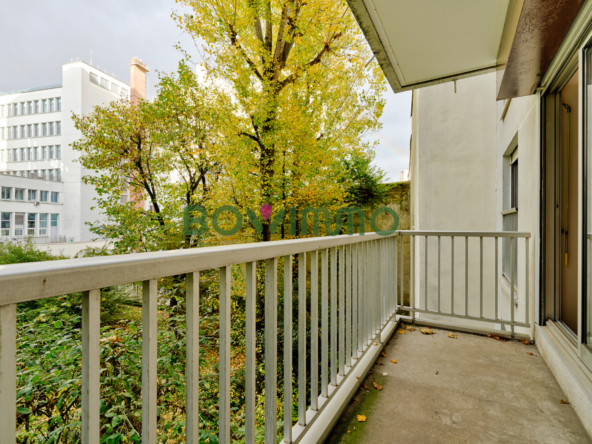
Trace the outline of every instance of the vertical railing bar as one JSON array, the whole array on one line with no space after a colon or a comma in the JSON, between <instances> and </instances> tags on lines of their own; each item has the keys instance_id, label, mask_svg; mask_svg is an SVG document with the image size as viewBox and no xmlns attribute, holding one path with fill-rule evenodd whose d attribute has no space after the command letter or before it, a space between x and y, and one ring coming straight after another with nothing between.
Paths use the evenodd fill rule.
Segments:
<instances>
[{"instance_id":1,"label":"vertical railing bar","mask_svg":"<svg viewBox=\"0 0 592 444\"><path fill-rule=\"evenodd\" d=\"M321 383L321 396L328 398L328 348L329 334L328 309L328 250L324 248L321 252L321 278L322 322L321 332L322 338L322 360Z\"/></svg>"},{"instance_id":2,"label":"vertical railing bar","mask_svg":"<svg viewBox=\"0 0 592 444\"><path fill-rule=\"evenodd\" d=\"M345 246L340 246L338 255L339 277L339 284L338 288L339 294L339 306L338 310L339 324L339 345L338 349L339 363L339 375L344 376L345 358L345 281L344 277L345 269Z\"/></svg>"},{"instance_id":3,"label":"vertical railing bar","mask_svg":"<svg viewBox=\"0 0 592 444\"><path fill-rule=\"evenodd\" d=\"M231 266L224 266L219 269L220 289L219 314L219 334L220 338L219 343L219 430L219 442L222 444L230 444L230 397L231 388L230 377L231 370L230 366L231 352ZM266 338L268 333L266 328Z\"/></svg>"},{"instance_id":4,"label":"vertical railing bar","mask_svg":"<svg viewBox=\"0 0 592 444\"><path fill-rule=\"evenodd\" d=\"M355 359L358 360L358 349L359 351L358 342L358 286L358 243L352 245L352 314L352 352Z\"/></svg>"},{"instance_id":5,"label":"vertical railing bar","mask_svg":"<svg viewBox=\"0 0 592 444\"><path fill-rule=\"evenodd\" d=\"M424 271L425 275L424 280L425 289L424 310L427 311L428 286L428 237L426 234L425 239L425 250L424 265L425 269Z\"/></svg>"},{"instance_id":6,"label":"vertical railing bar","mask_svg":"<svg viewBox=\"0 0 592 444\"><path fill-rule=\"evenodd\" d=\"M468 263L469 259L468 252L468 236L465 236L465 316L468 316Z\"/></svg>"},{"instance_id":7,"label":"vertical railing bar","mask_svg":"<svg viewBox=\"0 0 592 444\"><path fill-rule=\"evenodd\" d=\"M307 407L306 403L307 383L306 360L307 322L306 318L307 312L307 285L306 287L307 280L306 253L298 253L298 260L298 344L299 348L298 365L298 424L303 426L306 425L306 413Z\"/></svg>"},{"instance_id":8,"label":"vertical railing bar","mask_svg":"<svg viewBox=\"0 0 592 444\"><path fill-rule=\"evenodd\" d=\"M0 307L0 432L0 444L14 444L16 441L16 405L17 399L16 394L17 390L16 386L17 376L16 345L17 335L17 304L7 304ZM93 443L99 440L93 437Z\"/></svg>"},{"instance_id":9,"label":"vertical railing bar","mask_svg":"<svg viewBox=\"0 0 592 444\"><path fill-rule=\"evenodd\" d=\"M441 280L441 238L442 237L438 236L438 313L442 312L441 311L441 288L440 284Z\"/></svg>"},{"instance_id":10,"label":"vertical railing bar","mask_svg":"<svg viewBox=\"0 0 592 444\"><path fill-rule=\"evenodd\" d=\"M514 310L515 306L514 299L514 283L515 275L514 277L515 257L514 259L515 251L515 237L511 237L510 240L511 245L510 250L511 257L510 260L510 275L511 273L510 297L511 311L510 309L511 319L511 333L512 339L514 336Z\"/></svg>"},{"instance_id":11,"label":"vertical railing bar","mask_svg":"<svg viewBox=\"0 0 592 444\"><path fill-rule=\"evenodd\" d=\"M399 267L400 271L399 276L400 274L400 284L399 282L400 288L400 295L401 305L404 306L404 250L404 236L399 236L400 242L400 247L399 254L400 262Z\"/></svg>"},{"instance_id":12,"label":"vertical railing bar","mask_svg":"<svg viewBox=\"0 0 592 444\"><path fill-rule=\"evenodd\" d=\"M293 314L292 291L292 255L288 255L284 257L284 360L284 442L288 444L292 442L292 376L293 366L292 362ZM254 359L255 355L255 346L256 342L254 336L248 335L247 342L248 347L250 339L252 343L251 345ZM252 420L253 428L255 424L254 412L255 414L255 407L253 404ZM252 436L253 441L245 441L248 443L255 442L254 432ZM253 387L253 403L255 399L254 386ZM255 290L254 281L253 283L253 291ZM253 321L255 320L255 316L253 312ZM249 287L248 280L246 285ZM255 277L253 273L253 282ZM252 368L254 369L255 361ZM248 271L247 275L251 274Z\"/></svg>"},{"instance_id":13,"label":"vertical railing bar","mask_svg":"<svg viewBox=\"0 0 592 444\"><path fill-rule=\"evenodd\" d=\"M455 240L454 236L451 236L451 314L454 314L454 261L455 263L454 254L454 246Z\"/></svg>"},{"instance_id":14,"label":"vertical railing bar","mask_svg":"<svg viewBox=\"0 0 592 444\"><path fill-rule=\"evenodd\" d=\"M265 317L265 444L275 444L277 440L277 258L265 260L265 299L264 303Z\"/></svg>"},{"instance_id":15,"label":"vertical railing bar","mask_svg":"<svg viewBox=\"0 0 592 444\"><path fill-rule=\"evenodd\" d=\"M82 361L81 432L82 444L98 444L100 440L100 288L82 293Z\"/></svg>"},{"instance_id":16,"label":"vertical railing bar","mask_svg":"<svg viewBox=\"0 0 592 444\"><path fill-rule=\"evenodd\" d=\"M525 253L526 257L525 264L525 308L526 312L525 317L525 323L529 325L529 238L525 238Z\"/></svg>"},{"instance_id":17,"label":"vertical railing bar","mask_svg":"<svg viewBox=\"0 0 592 444\"><path fill-rule=\"evenodd\" d=\"M315 250L310 253L311 269L311 346L311 409L316 411L318 408L318 343L319 337L318 332L319 328L318 323L318 251Z\"/></svg>"},{"instance_id":18,"label":"vertical railing bar","mask_svg":"<svg viewBox=\"0 0 592 444\"><path fill-rule=\"evenodd\" d=\"M157 330L157 280L143 281L142 324L143 324L142 335L142 443L152 444L156 444L157 440Z\"/></svg>"},{"instance_id":19,"label":"vertical railing bar","mask_svg":"<svg viewBox=\"0 0 592 444\"><path fill-rule=\"evenodd\" d=\"M199 444L199 295L199 272L193 272L186 275L186 327L187 331L186 336L186 439L188 444ZM248 352L249 317L248 318L249 304L249 299L247 294L247 375L249 362ZM247 388L249 384L247 376Z\"/></svg>"},{"instance_id":20,"label":"vertical railing bar","mask_svg":"<svg viewBox=\"0 0 592 444\"><path fill-rule=\"evenodd\" d=\"M356 245L357 253L357 292L358 315L357 316L358 321L357 334L357 347L358 353L356 357L359 358L360 353L362 353L364 345L363 341L364 335L364 306L363 299L364 295L363 282L364 273L363 264L364 266L363 257L363 243L359 243Z\"/></svg>"},{"instance_id":21,"label":"vertical railing bar","mask_svg":"<svg viewBox=\"0 0 592 444\"><path fill-rule=\"evenodd\" d=\"M498 273L499 272L498 265L499 256L498 249L498 243L499 245L498 237L494 237L495 247L495 272L494 276L495 282L494 281L495 290L494 288L495 294L495 315L494 319L499 319L498 308L498 280L499 282Z\"/></svg>"},{"instance_id":22,"label":"vertical railing bar","mask_svg":"<svg viewBox=\"0 0 592 444\"><path fill-rule=\"evenodd\" d=\"M351 245L346 245L344 249L345 251L345 272L346 288L345 286L346 294L346 351L345 366L351 366L351 356L352 324L352 290L351 286L352 282Z\"/></svg>"},{"instance_id":23,"label":"vertical railing bar","mask_svg":"<svg viewBox=\"0 0 592 444\"><path fill-rule=\"evenodd\" d=\"M480 318L483 318L483 237L480 237Z\"/></svg>"},{"instance_id":24,"label":"vertical railing bar","mask_svg":"<svg viewBox=\"0 0 592 444\"><path fill-rule=\"evenodd\" d=\"M366 301L365 309L366 313L366 329L367 347L371 346L372 342L372 302L371 291L372 293L371 280L373 279L371 263L371 256L372 252L371 247L371 241L365 243L365 260L366 264L365 266L366 270L365 277L366 282L365 285L366 289L365 293Z\"/></svg>"},{"instance_id":25,"label":"vertical railing bar","mask_svg":"<svg viewBox=\"0 0 592 444\"><path fill-rule=\"evenodd\" d=\"M331 348L330 352L331 356L331 384L335 386L337 385L337 250L336 247L331 248L331 321Z\"/></svg>"},{"instance_id":26,"label":"vertical railing bar","mask_svg":"<svg viewBox=\"0 0 592 444\"><path fill-rule=\"evenodd\" d=\"M414 260L415 248L415 240L416 238L413 234L410 238L410 291L409 295L410 301L410 306L415 309L416 303L416 299L415 295L416 291L415 286L415 264ZM410 311L413 323L415 319L415 311Z\"/></svg>"},{"instance_id":27,"label":"vertical railing bar","mask_svg":"<svg viewBox=\"0 0 592 444\"><path fill-rule=\"evenodd\" d=\"M399 303L400 299L399 298L399 275L398 271L399 267L398 261L399 249L398 244L400 236L398 233L394 238L394 278L393 276L394 281L395 303L395 311L398 311Z\"/></svg>"}]
</instances>

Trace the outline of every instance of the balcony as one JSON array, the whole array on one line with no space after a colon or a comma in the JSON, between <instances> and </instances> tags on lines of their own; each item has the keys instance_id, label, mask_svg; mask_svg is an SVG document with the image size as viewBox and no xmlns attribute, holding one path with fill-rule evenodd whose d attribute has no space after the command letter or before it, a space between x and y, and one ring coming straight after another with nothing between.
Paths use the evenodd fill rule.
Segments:
<instances>
[{"instance_id":1,"label":"balcony","mask_svg":"<svg viewBox=\"0 0 592 444\"><path fill-rule=\"evenodd\" d=\"M199 442L199 330L200 272L215 269L219 280L219 443L231 442L231 290L231 266L241 265L244 275L245 323L245 441L273 443L283 439L285 443L342 442L354 432L367 437L362 442L391 442L396 437L422 443L445 430L451 443L464 436L468 443L498 429L522 442L536 424L554 426L552 432L584 439L585 433L570 407L558 404L562 394L535 348L512 339L532 340L533 318L529 234L516 232L445 232L401 231L385 236L374 234L327 237L26 264L0 267L0 443L15 443L16 417L16 303L82 292L81 441L86 444L100 442L100 288L142 282L142 443L156 443L158 418L157 379L157 316L158 278L186 275L186 441ZM264 312L264 430L256 430L256 379L256 301L258 288L263 288ZM457 339L448 338L445 330L435 330L436 335L423 335L418 331L400 334L401 323L497 336L504 343L480 336L457 333ZM510 277L497 275L503 252L508 248ZM367 422L352 425L351 416L364 413L368 405ZM371 381L383 386L374 403ZM283 335L278 335L278 308L283 314ZM507 279L513 291L504 292L500 279ZM258 263L263 271L263 283L256 280ZM291 371L278 375L278 362ZM404 261L406 245L410 246L410 261ZM278 387L282 386L284 397L278 400ZM545 415L557 414L549 425ZM278 285L278 278L293 285Z\"/></svg>"}]
</instances>

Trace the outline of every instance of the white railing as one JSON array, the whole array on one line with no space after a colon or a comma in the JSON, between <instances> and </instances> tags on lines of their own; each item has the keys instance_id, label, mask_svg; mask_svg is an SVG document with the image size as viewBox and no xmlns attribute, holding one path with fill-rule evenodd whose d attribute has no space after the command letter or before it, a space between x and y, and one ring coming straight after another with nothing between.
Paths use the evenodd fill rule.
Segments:
<instances>
[{"instance_id":1,"label":"white railing","mask_svg":"<svg viewBox=\"0 0 592 444\"><path fill-rule=\"evenodd\" d=\"M398 303L401 310L411 312L413 317L420 312L431 320L441 317L461 318L475 323L496 324L510 327L510 336L515 337L515 327L530 328L530 296L529 285L530 233L522 232L462 232L440 231L400 231L399 235L410 237L410 269L405 270L403 261L399 261L400 273L409 272L411 285L408 304L404 304L402 282ZM509 259L509 276L499 272L502 268L502 253ZM522 281L518 291L518 271L522 271ZM446 275L448 287L444 289L443 276ZM500 295L506 295L509 302L505 304ZM489 283L484 282L485 273L489 275L490 279ZM447 265L442 266L443 249ZM523 248L518 248L519 239L523 240ZM504 241L500 252L500 240ZM524 260L517 264L519 256ZM454 252L460 249L460 254Z\"/></svg>"},{"instance_id":2,"label":"white railing","mask_svg":"<svg viewBox=\"0 0 592 444\"><path fill-rule=\"evenodd\" d=\"M157 443L157 279L186 273L187 297L186 433L188 443L198 443L199 321L199 279L201 270L219 269L220 291L219 439L221 443L230 443L230 325L231 265L246 264L246 443L255 442L255 338L256 262L265 261L265 442L275 444L277 435L277 352L278 258L283 257L285 282L292 282L292 256L297 254L298 266L298 399L307 400L307 384L310 383L310 403L299 401L298 422L292 425L292 372L285 371L284 442L291 443L317 441L330 430L353 390L362 382L351 375L364 376L383 348L379 346L395 327L391 319L396 312L396 281L397 235L386 237L373 234L341 236L102 257L2 266L0 272L0 444L15 443L16 414L16 303L83 291L82 326L82 443L99 443L100 411L100 289L113 286L143 281L142 326L142 443ZM292 338L292 285L284 285L285 338ZM284 344L284 368L292 369L292 340ZM307 343L307 300L310 294L311 340ZM306 261L311 263L310 289L307 285ZM311 350L311 363L306 363L307 347Z\"/></svg>"},{"instance_id":3,"label":"white railing","mask_svg":"<svg viewBox=\"0 0 592 444\"><path fill-rule=\"evenodd\" d=\"M259 261L264 261L265 363L265 443L276 443L278 420L284 419L283 443L322 442L378 357L397 324L395 315L399 309L415 313L457 317L514 326L529 326L527 305L525 322L514 320L514 303L508 320L497 313L498 299L497 274L498 250L495 246L495 316L490 318L483 315L483 238L510 237L513 249L518 238L525 238L527 252L529 235L525 233L466 233L401 231L389 236L374 234L315 238L170 251L0 266L0 444L15 443L16 422L16 303L83 291L82 342L82 440L84 444L99 443L100 417L100 289L143 281L142 376L142 443L157 443L157 279L186 274L187 363L186 368L186 443L198 443L199 321L199 271L219 269L220 287L219 442L230 443L231 265L246 264L246 359L245 434L247 443L255 443L256 295L256 268ZM297 345L298 349L297 390L299 400L307 400L310 385L310 402L299 402L297 424L292 424L292 371L284 371L284 418L277 418L278 308L278 258L283 258L284 282L293 282L292 261L295 254L298 261L298 324ZM465 259L464 313L455 312L454 265L456 261L453 241L451 250L452 310L446 311L443 306L440 290L441 237L463 238L467 259L469 238L480 239L480 315L474 315L469 309L469 261ZM428 303L427 286L423 306L415 268L420 262L418 238L438 237L437 309ZM284 285L284 339L292 337L292 285ZM284 369L292 369L293 343L284 341ZM411 268L404 265L403 236L411 236ZM404 304L404 273L411 273L410 304ZM310 315L311 341L307 340L307 315ZM310 287L307 283L307 261L310 265ZM310 346L311 363L306 362L307 350ZM430 282L426 266L424 284ZM425 246L425 265L428 250Z\"/></svg>"}]
</instances>

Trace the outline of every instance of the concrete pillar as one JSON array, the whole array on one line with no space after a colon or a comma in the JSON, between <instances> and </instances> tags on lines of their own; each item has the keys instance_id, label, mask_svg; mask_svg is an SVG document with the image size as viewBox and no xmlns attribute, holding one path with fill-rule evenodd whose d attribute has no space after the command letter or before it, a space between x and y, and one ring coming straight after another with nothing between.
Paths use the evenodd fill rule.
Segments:
<instances>
[{"instance_id":1,"label":"concrete pillar","mask_svg":"<svg viewBox=\"0 0 592 444\"><path fill-rule=\"evenodd\" d=\"M130 95L132 103L136 104L139 98L145 100L147 95L146 86L147 85L146 78L146 74L149 70L144 62L137 58L133 57L130 62L130 88L131 90Z\"/></svg>"}]
</instances>

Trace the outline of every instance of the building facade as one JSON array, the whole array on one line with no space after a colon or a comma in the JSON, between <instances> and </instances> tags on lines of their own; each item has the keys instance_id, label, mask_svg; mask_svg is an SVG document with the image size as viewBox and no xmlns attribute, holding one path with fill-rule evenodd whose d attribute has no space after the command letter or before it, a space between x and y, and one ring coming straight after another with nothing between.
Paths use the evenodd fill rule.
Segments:
<instances>
[{"instance_id":1,"label":"building facade","mask_svg":"<svg viewBox=\"0 0 592 444\"><path fill-rule=\"evenodd\" d=\"M96 237L89 230L87 223L100 219L99 211L92 209L96 195L94 188L82 182L82 177L88 173L78 161L79 153L73 150L70 145L82 136L75 126L71 116L89 114L95 106L104 105L116 100L129 100L131 90L129 85L82 61L62 65L62 84L44 87L0 93L0 185L3 191L0 197L0 209L3 227L0 233L0 239L11 238L32 237L41 242L66 240L72 242L89 241ZM41 227L40 218L48 214L53 215L55 225L47 231ZM23 214L26 221L37 219L35 227L22 230L19 223ZM53 194L49 194L49 201L44 201L45 193L58 193L57 202L51 202ZM20 198L24 189L24 199Z\"/></svg>"}]
</instances>

